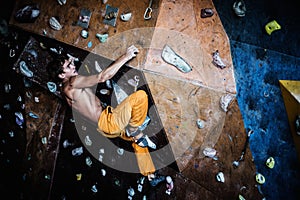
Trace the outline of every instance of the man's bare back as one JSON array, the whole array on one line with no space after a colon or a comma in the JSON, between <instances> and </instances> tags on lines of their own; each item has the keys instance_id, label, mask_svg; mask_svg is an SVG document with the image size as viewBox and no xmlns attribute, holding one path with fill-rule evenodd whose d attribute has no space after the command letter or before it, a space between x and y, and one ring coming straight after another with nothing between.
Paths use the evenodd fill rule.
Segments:
<instances>
[{"instance_id":1,"label":"man's bare back","mask_svg":"<svg viewBox=\"0 0 300 200\"><path fill-rule=\"evenodd\" d=\"M89 119L97 123L99 118L102 111L102 108L101 103L99 99L93 92L91 88L74 88L70 82L69 81L63 84L63 91L68 104L74 109L76 110Z\"/></svg>"}]
</instances>

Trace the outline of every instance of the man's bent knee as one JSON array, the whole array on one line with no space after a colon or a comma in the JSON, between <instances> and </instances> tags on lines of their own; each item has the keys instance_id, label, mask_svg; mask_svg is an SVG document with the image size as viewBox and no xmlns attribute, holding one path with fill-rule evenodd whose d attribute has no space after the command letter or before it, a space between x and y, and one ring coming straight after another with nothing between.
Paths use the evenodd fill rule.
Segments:
<instances>
[{"instance_id":1,"label":"man's bent knee","mask_svg":"<svg viewBox=\"0 0 300 200\"><path fill-rule=\"evenodd\" d=\"M143 90L140 90L136 91L137 96L141 97L142 98L147 98L147 93Z\"/></svg>"},{"instance_id":2,"label":"man's bent knee","mask_svg":"<svg viewBox=\"0 0 300 200\"><path fill-rule=\"evenodd\" d=\"M147 101L148 103L148 97L147 93L143 90L139 90L137 91L132 94L131 93L130 99L134 101L133 102L139 101L140 102L145 102Z\"/></svg>"}]
</instances>

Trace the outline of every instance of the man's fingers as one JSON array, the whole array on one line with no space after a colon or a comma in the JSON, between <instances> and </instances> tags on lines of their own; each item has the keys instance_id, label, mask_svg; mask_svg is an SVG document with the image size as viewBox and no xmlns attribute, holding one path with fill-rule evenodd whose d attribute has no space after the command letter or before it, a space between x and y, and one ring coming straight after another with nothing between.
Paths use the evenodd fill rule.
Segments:
<instances>
[{"instance_id":1,"label":"man's fingers","mask_svg":"<svg viewBox=\"0 0 300 200\"><path fill-rule=\"evenodd\" d=\"M138 47L137 49L134 45L130 45L132 46L128 47L127 51L127 55L131 58L130 59L134 57L136 57L137 53L139 52Z\"/></svg>"},{"instance_id":2,"label":"man's fingers","mask_svg":"<svg viewBox=\"0 0 300 200\"><path fill-rule=\"evenodd\" d=\"M133 45L131 45L128 49L136 53L140 52L139 51L138 48Z\"/></svg>"}]
</instances>

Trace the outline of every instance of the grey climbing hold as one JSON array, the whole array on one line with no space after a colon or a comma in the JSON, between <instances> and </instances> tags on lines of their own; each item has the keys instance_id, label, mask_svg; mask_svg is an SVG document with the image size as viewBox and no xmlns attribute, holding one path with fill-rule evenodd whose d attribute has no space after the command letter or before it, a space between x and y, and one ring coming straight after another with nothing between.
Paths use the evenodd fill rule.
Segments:
<instances>
[{"instance_id":1,"label":"grey climbing hold","mask_svg":"<svg viewBox=\"0 0 300 200\"><path fill-rule=\"evenodd\" d=\"M235 97L234 95L228 93L228 94L223 95L220 99L220 105L224 112L227 112L228 108L228 107Z\"/></svg>"},{"instance_id":2,"label":"grey climbing hold","mask_svg":"<svg viewBox=\"0 0 300 200\"><path fill-rule=\"evenodd\" d=\"M56 84L53 82L47 82L47 86L50 92L56 92L57 88Z\"/></svg>"},{"instance_id":3,"label":"grey climbing hold","mask_svg":"<svg viewBox=\"0 0 300 200\"><path fill-rule=\"evenodd\" d=\"M246 12L246 8L245 4L243 0L238 0L236 1L235 1L233 5L233 9L236 15L240 17L244 17Z\"/></svg>"},{"instance_id":4,"label":"grey climbing hold","mask_svg":"<svg viewBox=\"0 0 300 200\"><path fill-rule=\"evenodd\" d=\"M96 187L96 185L93 185L91 189L94 193L97 193L98 191Z\"/></svg>"},{"instance_id":5,"label":"grey climbing hold","mask_svg":"<svg viewBox=\"0 0 300 200\"><path fill-rule=\"evenodd\" d=\"M49 24L52 29L57 30L61 30L62 27L58 20L54 17L51 17L49 20Z\"/></svg>"},{"instance_id":6,"label":"grey climbing hold","mask_svg":"<svg viewBox=\"0 0 300 200\"><path fill-rule=\"evenodd\" d=\"M40 13L40 10L38 4L34 3L30 4L29 4L22 7L18 10L17 11L14 17L15 17L16 21L23 23L32 23L36 20Z\"/></svg>"},{"instance_id":7,"label":"grey climbing hold","mask_svg":"<svg viewBox=\"0 0 300 200\"><path fill-rule=\"evenodd\" d=\"M33 72L30 70L29 70L27 65L25 61L21 61L19 64L21 73L27 77L31 78L32 76L33 78Z\"/></svg>"},{"instance_id":8,"label":"grey climbing hold","mask_svg":"<svg viewBox=\"0 0 300 200\"><path fill-rule=\"evenodd\" d=\"M208 157L212 158L215 157L216 153L216 150L210 147L206 147L203 151L203 154Z\"/></svg>"},{"instance_id":9,"label":"grey climbing hold","mask_svg":"<svg viewBox=\"0 0 300 200\"><path fill-rule=\"evenodd\" d=\"M38 119L40 117L32 112L29 112L28 114L31 118Z\"/></svg>"},{"instance_id":10,"label":"grey climbing hold","mask_svg":"<svg viewBox=\"0 0 300 200\"><path fill-rule=\"evenodd\" d=\"M218 50L217 49L214 53L213 51L212 57L213 55L213 64L222 69L226 67L226 65L221 58Z\"/></svg>"},{"instance_id":11,"label":"grey climbing hold","mask_svg":"<svg viewBox=\"0 0 300 200\"><path fill-rule=\"evenodd\" d=\"M57 0L60 5L62 5L66 4L66 0Z\"/></svg>"},{"instance_id":12,"label":"grey climbing hold","mask_svg":"<svg viewBox=\"0 0 300 200\"><path fill-rule=\"evenodd\" d=\"M203 120L199 119L198 118L196 122L199 129L200 129L204 128L204 124Z\"/></svg>"},{"instance_id":13,"label":"grey climbing hold","mask_svg":"<svg viewBox=\"0 0 300 200\"><path fill-rule=\"evenodd\" d=\"M299 135L300 137L300 115L297 115L295 122L296 130L297 135Z\"/></svg>"},{"instance_id":14,"label":"grey climbing hold","mask_svg":"<svg viewBox=\"0 0 300 200\"><path fill-rule=\"evenodd\" d=\"M101 34L97 33L96 36L99 40L102 44L103 43L106 42L108 38L108 34Z\"/></svg>"},{"instance_id":15,"label":"grey climbing hold","mask_svg":"<svg viewBox=\"0 0 300 200\"><path fill-rule=\"evenodd\" d=\"M217 181L224 183L225 182L225 178L223 172L219 172L216 176Z\"/></svg>"},{"instance_id":16,"label":"grey climbing hold","mask_svg":"<svg viewBox=\"0 0 300 200\"><path fill-rule=\"evenodd\" d=\"M175 52L170 46L166 45L165 45L162 52L162 55L161 55L164 61L174 66L179 70L184 73L188 73L188 72L192 71L192 67L181 57L176 53Z\"/></svg>"},{"instance_id":17,"label":"grey climbing hold","mask_svg":"<svg viewBox=\"0 0 300 200\"><path fill-rule=\"evenodd\" d=\"M82 154L83 152L83 147L79 147L72 150L72 155L74 156L78 156Z\"/></svg>"},{"instance_id":18,"label":"grey climbing hold","mask_svg":"<svg viewBox=\"0 0 300 200\"><path fill-rule=\"evenodd\" d=\"M87 30L83 29L81 32L81 36L85 39L88 38L89 34Z\"/></svg>"},{"instance_id":19,"label":"grey climbing hold","mask_svg":"<svg viewBox=\"0 0 300 200\"><path fill-rule=\"evenodd\" d=\"M88 135L85 137L85 143L87 146L91 146L92 145L92 141Z\"/></svg>"},{"instance_id":20,"label":"grey climbing hold","mask_svg":"<svg viewBox=\"0 0 300 200\"><path fill-rule=\"evenodd\" d=\"M20 112L15 112L16 120L16 122L20 127L24 122L23 114Z\"/></svg>"}]
</instances>

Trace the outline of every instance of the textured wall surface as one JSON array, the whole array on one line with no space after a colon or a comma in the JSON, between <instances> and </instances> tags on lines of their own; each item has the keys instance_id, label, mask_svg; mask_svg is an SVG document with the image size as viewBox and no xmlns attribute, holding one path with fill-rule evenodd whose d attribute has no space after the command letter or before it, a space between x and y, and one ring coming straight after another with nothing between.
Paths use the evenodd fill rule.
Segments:
<instances>
[{"instance_id":1,"label":"textured wall surface","mask_svg":"<svg viewBox=\"0 0 300 200\"><path fill-rule=\"evenodd\" d=\"M266 179L266 183L261 186L261 191L267 199L298 199L300 195L299 189L300 183L300 168L292 138L285 107L279 85L279 80L300 80L300 48L299 50L300 19L293 1L254 1L256 2L245 1L247 11L245 17L240 18L236 16L232 8L233 1L225 1L213 0L214 3L219 13L221 20L230 40L237 87L237 97L246 128L254 129L254 133L250 139L250 145L254 161L257 167L257 171L263 174ZM269 35L265 32L264 27L267 23L274 19L281 25L281 29L276 31ZM271 156L275 158L276 163L274 169L269 169L265 164L266 159Z\"/></svg>"}]
</instances>

